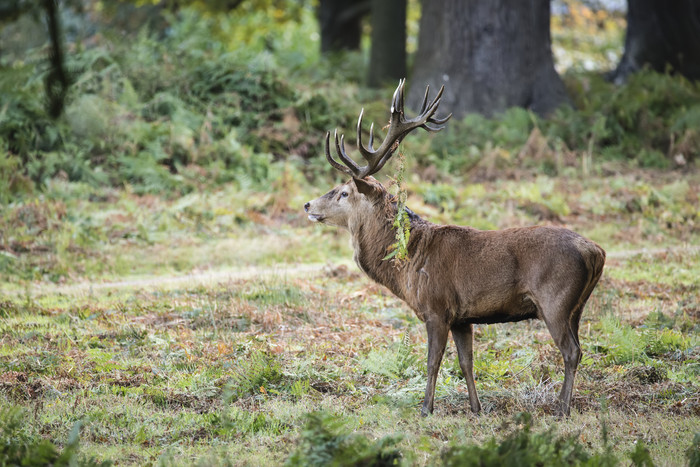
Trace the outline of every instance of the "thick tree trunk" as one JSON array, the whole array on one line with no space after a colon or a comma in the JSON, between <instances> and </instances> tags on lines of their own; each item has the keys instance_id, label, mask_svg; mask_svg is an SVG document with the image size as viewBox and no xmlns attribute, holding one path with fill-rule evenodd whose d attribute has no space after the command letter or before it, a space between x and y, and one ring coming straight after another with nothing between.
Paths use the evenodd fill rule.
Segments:
<instances>
[{"instance_id":1,"label":"thick tree trunk","mask_svg":"<svg viewBox=\"0 0 700 467\"><path fill-rule=\"evenodd\" d=\"M547 114L568 100L563 83L554 68L551 50L550 21L550 0L430 0L423 2L418 49L409 94L409 105L414 108L418 107L425 84L439 87L443 82L446 86L442 107L459 117L471 111L491 115L513 106L529 108L539 114Z\"/></svg>"},{"instance_id":2,"label":"thick tree trunk","mask_svg":"<svg viewBox=\"0 0 700 467\"><path fill-rule=\"evenodd\" d=\"M319 20L321 32L321 49L323 53L345 50L359 50L361 37L361 21L363 16L369 12L369 0L321 0L319 8Z\"/></svg>"},{"instance_id":3,"label":"thick tree trunk","mask_svg":"<svg viewBox=\"0 0 700 467\"><path fill-rule=\"evenodd\" d=\"M372 26L370 62L368 72L368 85L372 87L378 87L390 80L394 81L406 77L406 0L372 0L371 7L371 22Z\"/></svg>"},{"instance_id":4,"label":"thick tree trunk","mask_svg":"<svg viewBox=\"0 0 700 467\"><path fill-rule=\"evenodd\" d=\"M627 28L625 42L625 50L622 58L615 71L611 73L610 78L617 83L623 83L629 74L633 73L646 66L662 73L669 68L691 79L700 79L700 0L628 0Z\"/></svg>"}]
</instances>

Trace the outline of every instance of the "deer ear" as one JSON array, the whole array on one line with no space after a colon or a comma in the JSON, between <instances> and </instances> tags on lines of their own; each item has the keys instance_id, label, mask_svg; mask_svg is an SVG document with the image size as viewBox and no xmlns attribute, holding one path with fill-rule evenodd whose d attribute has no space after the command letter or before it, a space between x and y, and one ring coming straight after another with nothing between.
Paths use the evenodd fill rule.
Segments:
<instances>
[{"instance_id":1,"label":"deer ear","mask_svg":"<svg viewBox=\"0 0 700 467\"><path fill-rule=\"evenodd\" d=\"M377 188L371 183L363 179L353 178L355 184L358 191L362 194L366 196L374 197L378 192Z\"/></svg>"}]
</instances>

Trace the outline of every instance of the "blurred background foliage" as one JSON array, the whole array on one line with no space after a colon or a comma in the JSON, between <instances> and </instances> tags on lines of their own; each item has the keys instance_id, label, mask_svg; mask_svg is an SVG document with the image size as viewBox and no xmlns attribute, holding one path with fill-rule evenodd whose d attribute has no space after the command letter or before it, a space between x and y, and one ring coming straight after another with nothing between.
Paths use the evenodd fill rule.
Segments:
<instances>
[{"instance_id":1,"label":"blurred background foliage","mask_svg":"<svg viewBox=\"0 0 700 467\"><path fill-rule=\"evenodd\" d=\"M366 107L367 120L385 122L390 88L372 90L363 85L368 55L366 37L361 51L321 56L316 2L283 0L217 1L73 1L59 3L65 43L64 65L70 80L62 115L55 120L48 115L46 86L51 48L40 3L17 0L0 4L0 10L20 13L3 17L0 56L0 203L40 190L52 177L99 186L127 187L135 192L177 196L214 184L235 183L245 187L264 188L279 177L278 164L294 167L309 180L332 173L323 160L324 133L336 127L347 130L350 145L354 144L351 128L362 102ZM625 13L594 9L572 0L552 20L553 52L574 104L545 119L522 109L512 109L492 119L473 114L452 123L449 131L434 140L418 134L410 144L421 160L411 161L428 180L435 171L462 177L494 177L512 170L528 169L556 173L574 165L589 170L594 160L622 161L629 167L688 168L700 153L700 85L675 75L641 71L620 87L604 80L603 72L610 69L621 53ZM408 2L408 52L414 51L420 7L417 1Z\"/></svg>"}]
</instances>

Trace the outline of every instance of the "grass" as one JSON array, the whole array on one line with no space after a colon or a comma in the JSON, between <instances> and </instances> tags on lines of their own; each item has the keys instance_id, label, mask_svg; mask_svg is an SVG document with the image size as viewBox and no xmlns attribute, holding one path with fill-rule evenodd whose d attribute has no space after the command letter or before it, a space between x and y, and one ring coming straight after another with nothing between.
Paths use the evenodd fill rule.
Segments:
<instances>
[{"instance_id":1,"label":"grass","mask_svg":"<svg viewBox=\"0 0 700 467\"><path fill-rule=\"evenodd\" d=\"M217 190L188 199L168 201L121 194L107 214L102 203L66 202L62 215L50 199L16 205L4 219L17 219L23 205L31 207L49 231L61 232L67 225L91 225L79 219L95 216L134 216L134 205L152 240L86 242L78 254L121 259L122 268L83 269L72 246L53 252L57 264L78 265L57 284L47 284L5 272L0 310L0 399L3 405L23 407L32 421L23 428L31 440L40 437L62 447L76 422L82 423L80 456L129 464L153 462L190 463L278 464L298 458L307 438L317 437L366 455L400 455L401 462L420 465L444 462L465 446L507 442L517 413L530 412L532 443L545 436L574 437L591 456L605 448L600 432L605 421L610 451L621 460L641 441L657 464L681 464L700 424L700 375L697 250L613 255L584 315L581 329L584 357L577 378L571 419L559 420L552 414L563 373L561 358L542 322L476 326L475 371L484 414L471 416L453 345L449 345L438 383L435 415L424 420L417 416L424 388L426 336L421 323L393 296L344 264L351 256L345 234L304 224L289 213L286 222L263 212L231 230L216 230L220 213L229 193ZM417 212L445 221L471 206L461 220L465 223L493 210L494 227L537 223L542 212L528 205L558 199L557 220L598 240L612 252L651 246L697 244L698 232L687 226L677 229L651 221L663 213L687 212L686 201L697 193L692 174L678 196L630 210L620 200L630 187L625 176L611 175L578 180L541 177L532 182L493 181L454 189L438 197L416 179L409 204ZM218 275L199 281L140 281L124 272L156 273L285 264L302 259L306 264L333 257L336 264L303 273ZM678 186L661 173L639 172L634 190L663 193ZM183 203L198 222L163 221L173 230L172 242L160 237L152 221L183 210ZM28 248L19 264L32 265L44 260L45 251ZM80 283L127 277L121 284L90 288ZM102 239L113 235L109 223L98 223ZM308 413L319 418L326 428L312 428ZM9 224L10 229L27 229L27 224Z\"/></svg>"},{"instance_id":2,"label":"grass","mask_svg":"<svg viewBox=\"0 0 700 467\"><path fill-rule=\"evenodd\" d=\"M407 206L430 221L492 229L539 224L565 225L599 242L609 253L605 273L582 318L581 337L584 354L576 380L571 419L553 416L564 372L561 357L542 322L476 326L475 381L485 413L472 416L453 345L449 345L437 383L435 416L418 417L425 384L426 336L422 324L401 302L357 272L346 232L309 224L302 211L303 203L322 194L339 181L322 159L322 136L330 127L348 128L362 101L369 119L380 124L386 117L385 91L369 91L356 84L363 56L351 56L341 65L319 61L314 10L308 5L296 10L297 20L271 23L262 10L206 17L184 8L162 39L143 33L115 42L106 34L71 55L77 77L62 120L48 121L42 108L40 48L20 57L3 56L1 81L0 196L0 426L0 463L33 463L24 453L37 453L54 462L137 465L325 465L335 463L450 465L476 458L502 464L515 457L546 465L579 463L696 465L700 440L700 236L697 85L673 76L641 73L620 89L585 71L563 73L577 110L562 110L547 121L515 108L492 120L470 114L434 139L419 134L405 142ZM571 14L553 18L554 53L562 71L572 59L585 70L613 64L623 36L623 20L570 2Z\"/></svg>"},{"instance_id":3,"label":"grass","mask_svg":"<svg viewBox=\"0 0 700 467\"><path fill-rule=\"evenodd\" d=\"M581 326L584 357L577 375L571 419L561 420L552 415L563 374L561 358L542 322L476 326L475 371L484 414L471 416L454 349L450 344L438 381L435 417L418 418L425 382L426 337L423 326L401 302L357 272L346 233L308 223L299 207L332 186L333 180L306 183L301 168L282 160L276 170L293 180L271 191L221 184L180 197L169 198L53 180L41 194L16 200L0 213L3 249L0 264L0 402L23 409L31 421L22 428L28 443L44 438L61 449L77 422L81 427L80 456L124 464L279 464L297 459L309 439L324 439L347 459L347 448L366 456L385 455L411 465L443 463L471 447L511 442L519 412L532 414L528 442L576 439L591 457L608 449L620 460L643 444L656 464L683 464L694 434L700 431L699 269L699 172L671 173L597 161L585 176L580 161L550 176L525 163L504 168L513 179L485 176L490 160L480 161L468 176L437 171L430 175L409 156L406 181L410 208L435 222L498 228L548 223L565 225L603 244L609 255L604 276L590 301ZM329 448L318 453L323 460L337 452ZM603 421L610 441L602 442ZM309 426L314 416L322 428Z\"/></svg>"},{"instance_id":4,"label":"grass","mask_svg":"<svg viewBox=\"0 0 700 467\"><path fill-rule=\"evenodd\" d=\"M0 229L5 247L0 253L0 279L16 291L32 281L73 282L89 276L92 280L114 280L120 277L186 273L194 270L207 271L300 262L314 263L351 258L349 246L342 234L328 228L309 228L301 210L302 203L321 194L325 188L302 182L290 190L277 192L241 191L235 186L223 186L173 200L91 188L87 194L59 181L43 195L11 204L0 213ZM577 172L556 177L520 171L521 181L497 180L465 184L461 178L445 178L449 183L434 185L416 179L408 184L409 207L436 222L469 225L485 230L546 222L564 223L605 246L609 253L665 246L679 247L692 244L697 237L700 214L697 210L699 180L697 174L687 174L680 182L674 174L636 170L624 175L588 177L582 180ZM684 253L655 253L656 259L642 253L624 274L628 278L650 279L656 277L669 282L691 284L698 273L697 250ZM290 166L287 171L300 175Z\"/></svg>"}]
</instances>

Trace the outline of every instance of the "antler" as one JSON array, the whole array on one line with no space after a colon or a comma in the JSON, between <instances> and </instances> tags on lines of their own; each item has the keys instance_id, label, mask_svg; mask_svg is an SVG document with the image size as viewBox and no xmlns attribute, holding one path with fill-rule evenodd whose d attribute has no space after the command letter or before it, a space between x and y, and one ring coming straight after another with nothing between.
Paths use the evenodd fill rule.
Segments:
<instances>
[{"instance_id":1,"label":"antler","mask_svg":"<svg viewBox=\"0 0 700 467\"><path fill-rule=\"evenodd\" d=\"M411 119L406 119L404 113L404 89L405 79L401 79L393 95L389 128L385 139L375 151L373 147L374 136L372 123L370 129L368 149L362 143L362 123L364 108L360 113L357 126L357 142L359 151L368 164L361 167L346 154L344 143L344 135L338 136L337 129L334 134L335 145L338 156L344 165L342 165L333 158L330 151L330 132L327 133L325 149L328 162L335 168L346 174L359 179L378 172L391 157L404 137L410 132L419 127L431 132L442 130L453 114L441 119L435 117L445 86L441 87L436 97L428 104L429 85L427 87L418 117Z\"/></svg>"}]
</instances>

